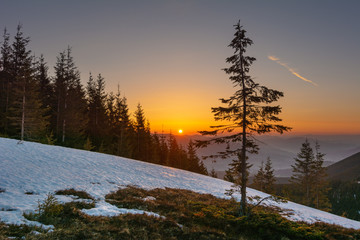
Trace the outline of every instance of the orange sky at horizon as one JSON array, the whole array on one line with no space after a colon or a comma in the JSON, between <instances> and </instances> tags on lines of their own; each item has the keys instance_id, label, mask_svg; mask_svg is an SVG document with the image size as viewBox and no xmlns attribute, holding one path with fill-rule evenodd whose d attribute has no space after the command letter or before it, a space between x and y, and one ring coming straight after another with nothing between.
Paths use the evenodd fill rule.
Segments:
<instances>
[{"instance_id":1,"label":"orange sky at horizon","mask_svg":"<svg viewBox=\"0 0 360 240\"><path fill-rule=\"evenodd\" d=\"M360 135L360 127L358 127L360 124L356 122L352 127L348 122L315 122L310 121L308 122L281 122L285 125L294 128L288 134L301 135L311 134L322 135ZM198 134L198 131L207 130L211 130L211 121L202 123L198 122L194 124L193 122L189 122L173 121L166 124L162 124L150 123L151 131L159 134L163 132L164 133L171 133L175 135L179 135L178 130L181 129L183 130L183 135L191 135ZM272 134L277 134L275 133L269 133ZM213 122L215 124L219 123Z\"/></svg>"},{"instance_id":2,"label":"orange sky at horizon","mask_svg":"<svg viewBox=\"0 0 360 240\"><path fill-rule=\"evenodd\" d=\"M178 112L172 114L169 112L165 113L166 117L161 117L161 115L151 115L151 111L147 116L150 122L151 131L159 133L170 133L178 135L179 128L183 130L183 135L189 135L198 134L198 131L211 130L210 126L219 125L220 123L213 120L213 116L209 108L207 113L204 111L196 111L193 113L189 112L182 114ZM283 121L279 123L293 128L287 133L298 135L310 134L327 135L353 135L360 134L360 121L352 120L330 120L325 118L318 118L318 120L312 120L312 115L304 116L300 119L297 119L297 114L292 115L283 112L280 116L283 120ZM203 114L203 118L201 118L201 114Z\"/></svg>"},{"instance_id":3,"label":"orange sky at horizon","mask_svg":"<svg viewBox=\"0 0 360 240\"><path fill-rule=\"evenodd\" d=\"M282 124L293 128L290 134L360 134L360 82L358 73L360 50L360 16L358 12L360 1L343 2L334 0L300 1L245 1L229 0L226 4L217 0L175 1L156 0L122 1L72 1L65 0L36 3L29 1L7 1L0 9L0 29L8 29L12 40L18 23L23 23L24 34L31 39L29 47L37 57L43 53L52 76L58 54L68 46L72 47L72 52L76 65L81 73L81 81L85 87L91 73L95 76L100 73L105 79L107 93L116 93L119 87L121 95L126 97L132 120L136 106L140 103L149 122L151 131L178 134L178 129L183 129L183 134L194 134L202 130L210 130L209 126L219 124L214 122L211 108L220 106L219 98L229 98L236 90L222 69L229 67L225 59L233 54L233 50L227 47L233 38L235 31L233 25L240 20L253 44L247 48L246 55L257 58L250 68L250 75L256 83L283 92L285 96L273 104L282 106L282 113L278 116L283 120ZM292 14L295 8L298 13L307 14ZM67 13L66 19L60 13Z\"/></svg>"}]
</instances>

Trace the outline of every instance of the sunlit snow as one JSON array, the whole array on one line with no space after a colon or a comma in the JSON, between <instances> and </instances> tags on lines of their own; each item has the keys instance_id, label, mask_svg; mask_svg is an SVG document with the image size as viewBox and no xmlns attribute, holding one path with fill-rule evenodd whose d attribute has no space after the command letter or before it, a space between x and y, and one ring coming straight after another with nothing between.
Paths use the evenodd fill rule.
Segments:
<instances>
[{"instance_id":1,"label":"sunlit snow","mask_svg":"<svg viewBox=\"0 0 360 240\"><path fill-rule=\"evenodd\" d=\"M155 213L132 209L120 209L104 201L105 195L112 191L131 185L135 185L147 189L168 187L173 188L189 189L201 193L209 193L219 197L225 197L225 190L231 188L231 183L218 179L172 168L114 156L67 148L28 142L20 144L16 140L0 138L0 190L0 220L7 223L22 224L39 224L35 222L30 222L23 217L23 213L35 211L38 201L43 201L49 193L53 193L58 190L62 190L72 188L85 191L96 199L96 207L82 212L91 215L98 215L111 216L124 213L147 214L157 217L161 217ZM286 218L298 221L305 221L310 223L318 221L339 225L349 228L360 229L360 222L348 219L318 210L290 202L286 203L280 203L266 202L265 204L273 205L289 210L292 214ZM267 194L248 188L248 195L266 197ZM69 201L72 197L57 196L60 201Z\"/></svg>"}]
</instances>

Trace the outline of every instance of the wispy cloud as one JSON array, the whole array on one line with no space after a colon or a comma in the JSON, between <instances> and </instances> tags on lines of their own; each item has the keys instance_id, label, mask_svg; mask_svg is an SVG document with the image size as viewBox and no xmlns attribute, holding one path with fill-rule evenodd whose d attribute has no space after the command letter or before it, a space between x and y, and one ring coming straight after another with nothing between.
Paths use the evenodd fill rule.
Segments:
<instances>
[{"instance_id":1,"label":"wispy cloud","mask_svg":"<svg viewBox=\"0 0 360 240\"><path fill-rule=\"evenodd\" d=\"M319 85L314 82L302 76L293 69L290 67L285 63L281 61L280 60L280 59L274 56L268 56L268 59L274 61L280 65L284 67L294 75L299 78L306 82L307 82L314 85L314 86L318 86Z\"/></svg>"}]
</instances>

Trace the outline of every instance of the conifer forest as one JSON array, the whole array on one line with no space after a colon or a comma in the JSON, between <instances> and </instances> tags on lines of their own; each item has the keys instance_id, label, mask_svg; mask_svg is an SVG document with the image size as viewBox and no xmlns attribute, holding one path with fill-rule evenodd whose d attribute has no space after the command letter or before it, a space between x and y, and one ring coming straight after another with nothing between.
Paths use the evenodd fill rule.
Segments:
<instances>
[{"instance_id":1,"label":"conifer forest","mask_svg":"<svg viewBox=\"0 0 360 240\"><path fill-rule=\"evenodd\" d=\"M24 140L32 141L100 152L178 168L200 173L207 175L207 171L202 162L196 155L194 144L191 140L187 146L181 146L173 135L150 133L150 124L145 115L143 107L139 104L132 115L129 109L126 97L121 94L121 88L114 93L105 92L106 81L101 74L94 75L90 73L86 81L81 76L72 53L73 49L69 46L58 54L54 68L54 74L51 75L44 55L36 56L29 48L30 38L23 33L22 26L18 25L13 37L7 29L3 31L0 60L0 136L19 139L19 143ZM81 82L86 82L85 86Z\"/></svg>"}]
</instances>

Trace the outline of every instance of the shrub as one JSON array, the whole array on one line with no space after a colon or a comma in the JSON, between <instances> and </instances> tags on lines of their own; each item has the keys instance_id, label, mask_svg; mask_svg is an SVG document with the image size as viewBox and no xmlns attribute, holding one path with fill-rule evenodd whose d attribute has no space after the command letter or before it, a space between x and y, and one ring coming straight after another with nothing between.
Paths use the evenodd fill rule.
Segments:
<instances>
[{"instance_id":1,"label":"shrub","mask_svg":"<svg viewBox=\"0 0 360 240\"><path fill-rule=\"evenodd\" d=\"M53 194L48 194L46 199L42 202L38 201L38 206L34 213L32 213L24 214L25 217L31 220L39 221L40 222L46 224L52 224L56 221L63 209L63 205L60 204L54 196Z\"/></svg>"}]
</instances>

